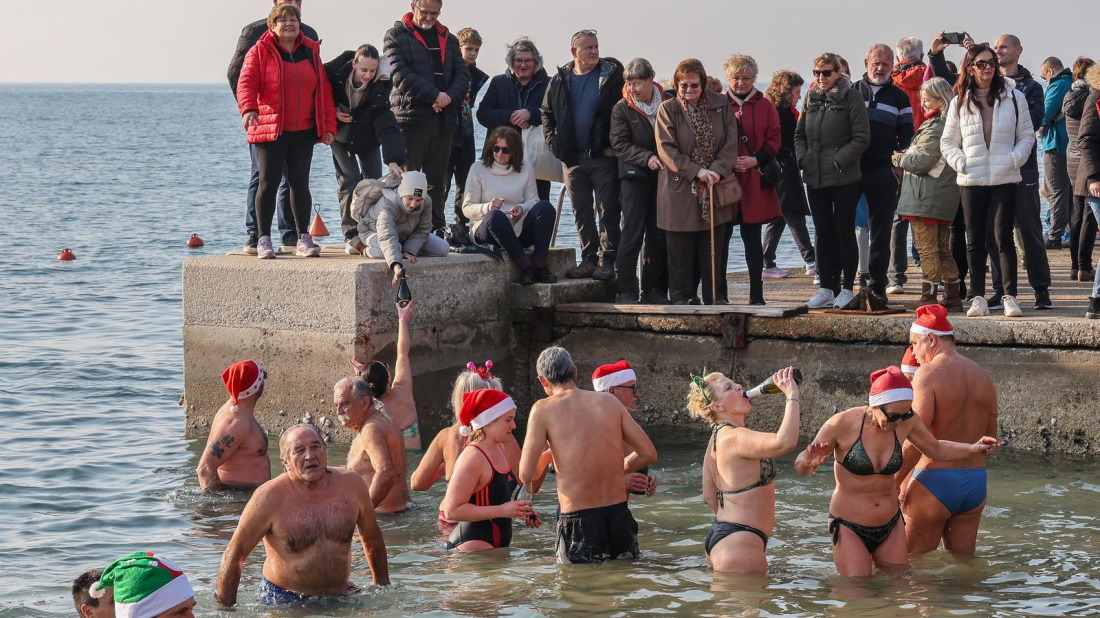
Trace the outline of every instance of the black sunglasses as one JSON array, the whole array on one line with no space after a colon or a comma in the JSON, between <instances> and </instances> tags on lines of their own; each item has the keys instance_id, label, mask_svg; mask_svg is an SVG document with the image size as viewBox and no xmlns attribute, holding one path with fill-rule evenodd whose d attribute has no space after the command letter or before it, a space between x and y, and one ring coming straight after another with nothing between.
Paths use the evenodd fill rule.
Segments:
<instances>
[{"instance_id":1,"label":"black sunglasses","mask_svg":"<svg viewBox=\"0 0 1100 618\"><path fill-rule=\"evenodd\" d=\"M507 155L512 153L510 147L493 146L491 150L495 153L499 153Z\"/></svg>"},{"instance_id":2,"label":"black sunglasses","mask_svg":"<svg viewBox=\"0 0 1100 618\"><path fill-rule=\"evenodd\" d=\"M637 396L640 390L638 385L634 385L630 386L619 385L611 388L620 388L624 389L629 390L636 396Z\"/></svg>"},{"instance_id":3,"label":"black sunglasses","mask_svg":"<svg viewBox=\"0 0 1100 618\"><path fill-rule=\"evenodd\" d=\"M915 411L911 409L904 413L888 413L883 408L879 408L884 415L887 423L890 423L908 420L915 416Z\"/></svg>"},{"instance_id":4,"label":"black sunglasses","mask_svg":"<svg viewBox=\"0 0 1100 618\"><path fill-rule=\"evenodd\" d=\"M972 65L980 70L984 70L988 68L997 68L999 63L994 59L992 60L982 60L974 62Z\"/></svg>"},{"instance_id":5,"label":"black sunglasses","mask_svg":"<svg viewBox=\"0 0 1100 618\"><path fill-rule=\"evenodd\" d=\"M823 70L813 69L812 73L814 77L824 77L828 78L838 71L832 70Z\"/></svg>"}]
</instances>

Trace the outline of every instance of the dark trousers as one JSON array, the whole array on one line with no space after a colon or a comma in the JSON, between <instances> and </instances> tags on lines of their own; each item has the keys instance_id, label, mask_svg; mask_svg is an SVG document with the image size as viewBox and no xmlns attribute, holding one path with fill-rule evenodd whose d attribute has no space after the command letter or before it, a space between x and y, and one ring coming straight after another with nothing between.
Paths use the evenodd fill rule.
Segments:
<instances>
[{"instance_id":1,"label":"dark trousers","mask_svg":"<svg viewBox=\"0 0 1100 618\"><path fill-rule=\"evenodd\" d=\"M476 148L473 135L463 139L461 145L452 145L446 176L446 187L443 195L449 193L453 177L455 187L454 210L457 222L467 223L469 219L462 213L462 205L465 186L469 171L476 158Z\"/></svg>"},{"instance_id":2,"label":"dark trousers","mask_svg":"<svg viewBox=\"0 0 1100 618\"><path fill-rule=\"evenodd\" d=\"M891 225L893 221L898 201L898 181L892 167L862 169L861 189L867 200L868 224L870 236L868 269L870 289L881 296L885 296L890 258ZM900 257L904 261L906 257L903 249Z\"/></svg>"},{"instance_id":3,"label":"dark trousers","mask_svg":"<svg viewBox=\"0 0 1100 618\"><path fill-rule=\"evenodd\" d=\"M761 237L762 223L738 224L741 239L744 247L750 287L749 302L763 301L762 286L762 271L764 267L764 251ZM720 299L728 301L727 283L724 277L718 284L718 295ZM733 231L733 224L728 224L725 236L725 251L727 255Z\"/></svg>"},{"instance_id":4,"label":"dark trousers","mask_svg":"<svg viewBox=\"0 0 1100 618\"><path fill-rule=\"evenodd\" d=\"M622 180L620 198L622 213L622 231L616 258L617 292L637 295L639 291L638 266L639 254L642 255L640 291L645 292L656 292L663 295L667 294L668 284L667 257L665 243L665 233L657 227L656 202L657 180Z\"/></svg>"},{"instance_id":5,"label":"dark trousers","mask_svg":"<svg viewBox=\"0 0 1100 618\"><path fill-rule=\"evenodd\" d=\"M1044 182L1050 215L1050 226L1047 233L1047 238L1054 240L1060 240L1070 221L1073 197L1073 183L1069 177L1066 156L1059 154L1055 151L1048 151L1043 153L1044 171Z\"/></svg>"},{"instance_id":6,"label":"dark trousers","mask_svg":"<svg viewBox=\"0 0 1100 618\"><path fill-rule=\"evenodd\" d=\"M964 282L969 271L965 218L963 211L960 204L951 227L950 234L951 249L959 274L959 280Z\"/></svg>"},{"instance_id":7,"label":"dark trousers","mask_svg":"<svg viewBox=\"0 0 1100 618\"><path fill-rule=\"evenodd\" d=\"M1005 184L993 186L960 187L966 228L970 278L970 296L985 296L986 284L987 233L992 233L997 252L994 262L999 262L1000 268L1007 276L1007 294L1017 296L1017 268L1016 253L1013 235L1013 227L1016 203L1016 184Z\"/></svg>"},{"instance_id":8,"label":"dark trousers","mask_svg":"<svg viewBox=\"0 0 1100 618\"><path fill-rule=\"evenodd\" d=\"M1050 285L1050 272L1040 214L1041 205L1038 178L1038 169L1034 170L1021 170L1022 181L1017 187L1015 202L1014 225L1021 235L1029 285L1035 290L1047 290ZM1000 293L1006 288L1001 283L1001 274L996 257L995 243L988 243L987 248L991 262L991 277L994 291ZM1015 292L1009 295L1016 296Z\"/></svg>"},{"instance_id":9,"label":"dark trousers","mask_svg":"<svg viewBox=\"0 0 1100 618\"><path fill-rule=\"evenodd\" d=\"M822 288L838 293L842 288L852 290L858 265L859 257L855 234L855 213L862 190L860 184L856 182L847 185L817 189L807 187L807 194L815 227L818 270Z\"/></svg>"},{"instance_id":10,"label":"dark trousers","mask_svg":"<svg viewBox=\"0 0 1100 618\"><path fill-rule=\"evenodd\" d=\"M890 282L902 285L907 282L908 254L909 245L908 240L910 223L895 212L891 225L890 248L890 265L887 275Z\"/></svg>"},{"instance_id":11,"label":"dark trousers","mask_svg":"<svg viewBox=\"0 0 1100 618\"><path fill-rule=\"evenodd\" d=\"M617 160L613 157L600 156L594 159L582 152L577 166L567 167L563 164L565 185L571 202L577 233L581 246L582 260L594 263L600 258L613 260L621 235L620 224L621 212L619 195L620 187ZM596 218L597 210L599 215L598 228Z\"/></svg>"},{"instance_id":12,"label":"dark trousers","mask_svg":"<svg viewBox=\"0 0 1100 618\"><path fill-rule=\"evenodd\" d=\"M277 201L278 226L282 240L282 244L293 246L297 241L297 233L294 226L292 212L290 211L289 188L286 182L285 171L278 190ZM251 174L246 199L246 215L245 220L247 233L259 235L256 220L256 197L258 190L260 178L255 144L249 144L251 164Z\"/></svg>"},{"instance_id":13,"label":"dark trousers","mask_svg":"<svg viewBox=\"0 0 1100 618\"><path fill-rule=\"evenodd\" d=\"M785 227L790 227L791 234L804 262L810 264L817 262L813 243L806 224L806 215L808 211L805 190L797 171L789 173L785 170L780 176L776 188L783 217L769 222L764 232L763 253L765 267L776 267L776 251ZM795 166L793 158L783 164Z\"/></svg>"},{"instance_id":14,"label":"dark trousers","mask_svg":"<svg viewBox=\"0 0 1100 618\"><path fill-rule=\"evenodd\" d=\"M549 200L551 191L551 181L547 180L536 180L536 186L538 195L540 200Z\"/></svg>"},{"instance_id":15,"label":"dark trousers","mask_svg":"<svg viewBox=\"0 0 1100 618\"><path fill-rule=\"evenodd\" d=\"M1086 202L1086 198L1082 196L1073 196L1072 209L1070 220L1070 238L1071 270L1092 270L1093 266L1092 258L1097 232L1097 222L1091 209Z\"/></svg>"},{"instance_id":16,"label":"dark trousers","mask_svg":"<svg viewBox=\"0 0 1100 618\"><path fill-rule=\"evenodd\" d=\"M341 222L341 230L345 240L349 240L357 235L357 222L351 217L351 208L354 198L354 188L365 178L377 179L381 176L382 163L380 149L375 149L367 154L356 154L349 151L346 144L339 142L334 142L331 146L332 153L338 187L338 198L340 206Z\"/></svg>"},{"instance_id":17,"label":"dark trousers","mask_svg":"<svg viewBox=\"0 0 1100 618\"><path fill-rule=\"evenodd\" d=\"M429 187L428 194L431 198L433 207L432 220L432 230L447 226L445 210L447 171L452 148L453 123L444 123L442 113L433 113L427 123L400 125L406 149L406 169L423 171L426 175Z\"/></svg>"},{"instance_id":18,"label":"dark trousers","mask_svg":"<svg viewBox=\"0 0 1100 618\"><path fill-rule=\"evenodd\" d=\"M316 136L316 129L312 128L300 131L285 132L274 141L256 144L257 162L260 177L255 206L258 231L260 236L270 236L272 219L276 209L276 196L284 171L289 190L289 200L295 229L298 235L307 231L312 204L309 186L309 176Z\"/></svg>"},{"instance_id":19,"label":"dark trousers","mask_svg":"<svg viewBox=\"0 0 1100 618\"><path fill-rule=\"evenodd\" d=\"M507 214L499 210L489 210L475 234L476 241L480 243L490 243L502 247L516 263L523 267L531 265L538 267L547 265L549 245L553 232L556 210L548 201L543 200L536 203L526 215L520 234L517 236ZM534 247L533 259L529 260L523 249L527 247Z\"/></svg>"},{"instance_id":20,"label":"dark trousers","mask_svg":"<svg viewBox=\"0 0 1100 618\"><path fill-rule=\"evenodd\" d=\"M695 297L697 288L702 282L702 296L704 304L713 304L712 288L710 231L690 232L677 232L665 230L665 239L667 251L670 302L674 303L687 301ZM715 226L715 274L720 296L726 276L726 265L728 258L728 242L723 242L727 237L726 224Z\"/></svg>"}]
</instances>

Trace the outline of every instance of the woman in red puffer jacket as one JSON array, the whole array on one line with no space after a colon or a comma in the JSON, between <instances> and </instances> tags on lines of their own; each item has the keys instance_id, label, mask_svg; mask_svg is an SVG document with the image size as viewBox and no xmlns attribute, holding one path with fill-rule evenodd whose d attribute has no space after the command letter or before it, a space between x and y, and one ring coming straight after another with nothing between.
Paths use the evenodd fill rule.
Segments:
<instances>
[{"instance_id":1,"label":"woman in red puffer jacket","mask_svg":"<svg viewBox=\"0 0 1100 618\"><path fill-rule=\"evenodd\" d=\"M321 252L305 229L312 206L308 184L314 144L319 140L327 145L332 143L337 128L331 87L320 59L318 43L300 33L300 11L292 5L281 4L272 8L267 21L269 29L246 55L238 86L238 104L249 143L255 144L260 178L255 207L260 238L257 249L259 259L275 258L270 238L271 224L275 209L277 189L285 169L296 230L299 237L296 255L315 258Z\"/></svg>"}]
</instances>

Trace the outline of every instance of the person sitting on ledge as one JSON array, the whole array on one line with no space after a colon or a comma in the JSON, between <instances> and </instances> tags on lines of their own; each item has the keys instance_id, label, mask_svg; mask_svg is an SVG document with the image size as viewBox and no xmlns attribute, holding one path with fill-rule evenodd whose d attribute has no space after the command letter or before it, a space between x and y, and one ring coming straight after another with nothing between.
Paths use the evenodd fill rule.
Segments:
<instances>
[{"instance_id":1,"label":"person sitting on ledge","mask_svg":"<svg viewBox=\"0 0 1100 618\"><path fill-rule=\"evenodd\" d=\"M212 422L207 445L201 456L197 469L200 486L203 490L240 489L252 489L270 480L271 476L267 434L254 415L256 403L263 394L266 374L254 360L245 360L232 365L222 373L222 379L231 397L217 412Z\"/></svg>"},{"instance_id":2,"label":"person sitting on ledge","mask_svg":"<svg viewBox=\"0 0 1100 618\"><path fill-rule=\"evenodd\" d=\"M409 326L415 315L415 302L411 300L404 308L397 304L398 320L397 355L393 376L385 363L378 361L363 364L353 357L350 361L356 375L369 383L375 403L393 422L400 429L406 450L419 451L422 447L417 408L413 393L413 374L410 358L411 341Z\"/></svg>"},{"instance_id":3,"label":"person sitting on ledge","mask_svg":"<svg viewBox=\"0 0 1100 618\"><path fill-rule=\"evenodd\" d=\"M341 425L357 434L349 450L347 458L347 468L359 473L368 485L373 506L377 512L390 514L403 512L410 508L408 488L406 484L407 470L407 458L400 432L386 413L382 412L375 406L370 385L362 378L342 378L334 387L333 399Z\"/></svg>"},{"instance_id":4,"label":"person sitting on ledge","mask_svg":"<svg viewBox=\"0 0 1100 618\"><path fill-rule=\"evenodd\" d=\"M557 212L548 200L539 200L533 166L524 162L523 143L519 132L509 126L501 126L491 131L486 139L480 164L473 165L467 178L464 195L463 214L473 222L474 239L479 243L488 243L504 248L521 269L517 283L525 285L536 283L555 283L557 278L547 266L549 248ZM525 247L534 247L534 254L530 259L524 251Z\"/></svg>"},{"instance_id":5,"label":"person sitting on ledge","mask_svg":"<svg viewBox=\"0 0 1100 618\"><path fill-rule=\"evenodd\" d=\"M385 259L394 274L393 282L395 286L404 273L406 263L417 263L417 256L446 257L451 249L446 241L431 233L432 218L432 206L428 191L427 177L420 171L406 171L399 181L387 175L380 179L365 179L356 186L351 215L356 220L358 237L349 240L348 245L357 246L357 238L366 246L362 254L374 259Z\"/></svg>"}]
</instances>

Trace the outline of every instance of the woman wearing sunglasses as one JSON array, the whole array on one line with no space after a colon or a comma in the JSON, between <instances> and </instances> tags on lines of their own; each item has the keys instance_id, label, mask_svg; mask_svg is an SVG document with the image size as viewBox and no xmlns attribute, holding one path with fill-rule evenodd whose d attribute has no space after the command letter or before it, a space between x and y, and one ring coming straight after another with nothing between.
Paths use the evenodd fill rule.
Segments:
<instances>
[{"instance_id":1,"label":"woman wearing sunglasses","mask_svg":"<svg viewBox=\"0 0 1100 618\"><path fill-rule=\"evenodd\" d=\"M463 213L474 227L474 239L479 243L489 243L504 248L522 270L516 282L523 285L557 282L557 278L548 267L548 254L556 213L549 201L539 199L533 167L524 164L523 143L519 132L509 126L500 126L489 133L484 146L480 165L473 166L468 177L463 200ZM529 258L524 249L534 247L533 255Z\"/></svg>"},{"instance_id":2,"label":"woman wearing sunglasses","mask_svg":"<svg viewBox=\"0 0 1100 618\"><path fill-rule=\"evenodd\" d=\"M937 440L911 408L914 395L910 381L897 366L892 366L873 373L868 405L849 409L833 416L820 429L815 439L795 460L795 471L804 476L812 474L833 455L839 465L834 466L836 485L830 505L829 531L832 538L834 563L841 576L860 577L870 575L873 566L894 567L908 565L908 553L903 522L894 475L904 466L902 445L907 439L923 454L938 461L958 461L978 454L990 456L1000 444L994 437L984 437L972 444Z\"/></svg>"}]
</instances>

